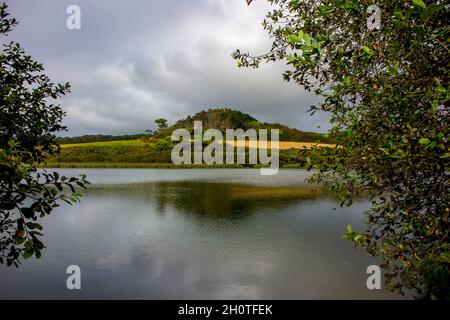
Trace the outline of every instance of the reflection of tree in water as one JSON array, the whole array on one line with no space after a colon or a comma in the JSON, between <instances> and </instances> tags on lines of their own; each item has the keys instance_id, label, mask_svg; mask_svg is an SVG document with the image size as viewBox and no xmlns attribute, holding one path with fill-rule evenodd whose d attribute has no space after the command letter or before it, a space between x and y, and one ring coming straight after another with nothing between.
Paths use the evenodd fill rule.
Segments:
<instances>
[{"instance_id":1,"label":"reflection of tree in water","mask_svg":"<svg viewBox=\"0 0 450 320\"><path fill-rule=\"evenodd\" d=\"M175 182L161 182L148 184L112 185L91 189L97 196L113 197L117 199L123 197L129 200L138 201L154 200L158 212L163 213L172 208L184 213L201 215L206 217L231 219L254 213L262 209L278 209L309 199L315 198L324 194L321 188L310 186L281 187L259 186L237 184L183 181Z\"/></svg>"},{"instance_id":2,"label":"reflection of tree in water","mask_svg":"<svg viewBox=\"0 0 450 320\"><path fill-rule=\"evenodd\" d=\"M253 213L258 209L265 208L281 208L306 199L314 198L320 195L321 190L310 186L298 187L278 187L256 186L249 186L233 184L214 183L196 182L166 182L153 185L151 194L155 197L158 208L162 213L168 206L172 206L180 211L193 214L198 214L210 217L218 217L230 219Z\"/></svg>"}]
</instances>

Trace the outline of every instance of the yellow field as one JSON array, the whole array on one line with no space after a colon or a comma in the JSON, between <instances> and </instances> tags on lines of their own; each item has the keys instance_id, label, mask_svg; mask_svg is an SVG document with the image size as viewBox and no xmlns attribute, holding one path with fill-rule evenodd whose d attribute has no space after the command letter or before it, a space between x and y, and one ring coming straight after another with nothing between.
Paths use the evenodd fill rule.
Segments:
<instances>
[{"instance_id":1,"label":"yellow field","mask_svg":"<svg viewBox=\"0 0 450 320\"><path fill-rule=\"evenodd\" d=\"M284 199L305 199L317 197L323 193L323 190L318 187L310 186L282 187L276 187L254 186L233 186L231 189L230 197L235 200L261 200Z\"/></svg>"},{"instance_id":2,"label":"yellow field","mask_svg":"<svg viewBox=\"0 0 450 320\"><path fill-rule=\"evenodd\" d=\"M115 146L142 146L149 145L149 143L139 140L121 140L117 141L91 142L83 143L65 144L61 144L62 148L74 147ZM308 149L315 145L319 147L334 147L335 145L331 144L319 143L303 142L281 141L279 144L279 150L285 150L293 148L296 149ZM227 144L234 144L234 146L244 146L252 148L258 147L258 142L254 141L234 141L234 143L231 141L226 141ZM259 141L259 148L271 148L271 142Z\"/></svg>"},{"instance_id":3,"label":"yellow field","mask_svg":"<svg viewBox=\"0 0 450 320\"><path fill-rule=\"evenodd\" d=\"M283 150L292 149L292 148L297 149L310 149L314 145L321 147L333 147L336 145L330 144L320 143L300 142L284 141L280 141L277 149ZM226 141L227 144L231 144L235 146L244 146L252 148L258 148L256 147L265 148L271 148L271 142L261 141L258 142L254 141L234 141L234 143L231 141Z\"/></svg>"}]
</instances>

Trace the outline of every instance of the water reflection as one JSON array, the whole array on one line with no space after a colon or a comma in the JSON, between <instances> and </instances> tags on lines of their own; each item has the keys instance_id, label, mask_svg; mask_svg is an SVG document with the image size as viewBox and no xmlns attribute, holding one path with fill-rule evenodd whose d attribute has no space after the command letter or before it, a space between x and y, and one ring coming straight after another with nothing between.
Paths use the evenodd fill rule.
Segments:
<instances>
[{"instance_id":1,"label":"water reflection","mask_svg":"<svg viewBox=\"0 0 450 320\"><path fill-rule=\"evenodd\" d=\"M321 188L312 186L282 187L260 186L226 183L218 183L183 181L162 182L147 184L113 185L107 187L95 188L88 191L97 196L107 197L112 194L130 197L135 200L154 202L157 206L157 211L162 214L169 210L174 210L187 214L198 214L212 219L217 218L232 219L258 212L261 208L274 210L298 203L303 200L313 199L326 195Z\"/></svg>"},{"instance_id":2,"label":"water reflection","mask_svg":"<svg viewBox=\"0 0 450 320\"><path fill-rule=\"evenodd\" d=\"M141 173L137 183L131 183L127 170L115 171L114 180L127 183L94 185L86 194L79 206L63 206L44 222L46 247L42 259L27 261L20 270L0 267L0 298L74 298L197 299L309 299L320 298L345 299L398 298L383 291L369 291L366 287L366 267L377 262L361 250L354 250L352 244L340 238L347 224L363 228L363 213L368 205L366 201L358 201L352 208L341 208L317 187L291 184L293 173L280 176L273 181L249 184L255 172L230 169L226 179L213 171L202 171L195 175L190 171L182 172L152 171L153 180L144 179ZM67 265L78 264L82 270L82 291L68 291L65 286ZM103 170L89 170L90 179L104 181L109 179Z\"/></svg>"}]
</instances>

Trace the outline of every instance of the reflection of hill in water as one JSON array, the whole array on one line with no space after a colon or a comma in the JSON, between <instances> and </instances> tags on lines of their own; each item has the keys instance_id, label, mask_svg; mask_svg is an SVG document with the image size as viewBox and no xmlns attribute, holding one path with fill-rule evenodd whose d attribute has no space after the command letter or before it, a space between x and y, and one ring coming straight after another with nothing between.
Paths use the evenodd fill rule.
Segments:
<instances>
[{"instance_id":1,"label":"reflection of hill in water","mask_svg":"<svg viewBox=\"0 0 450 320\"><path fill-rule=\"evenodd\" d=\"M147 184L109 185L99 188L92 189L88 192L100 196L124 197L138 201L153 200L161 213L172 207L179 211L192 214L198 214L212 218L217 217L230 219L240 217L244 215L254 213L259 209L274 209L286 207L304 200L316 198L325 194L320 187L306 186L275 187L222 183L181 181L177 182L162 182Z\"/></svg>"}]
</instances>

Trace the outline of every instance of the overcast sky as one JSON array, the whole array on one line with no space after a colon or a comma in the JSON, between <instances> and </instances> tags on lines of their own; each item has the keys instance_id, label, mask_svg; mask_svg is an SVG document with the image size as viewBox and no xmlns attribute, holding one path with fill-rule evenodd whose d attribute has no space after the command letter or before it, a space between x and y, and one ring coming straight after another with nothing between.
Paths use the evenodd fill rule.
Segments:
<instances>
[{"instance_id":1,"label":"overcast sky","mask_svg":"<svg viewBox=\"0 0 450 320\"><path fill-rule=\"evenodd\" d=\"M270 40L260 24L269 8L265 1L260 0L249 6L242 0L69 0L6 0L11 14L19 20L20 24L9 36L10 40L19 41L28 53L45 65L48 75L56 82L71 82L72 92L60 101L67 112L65 123L70 131L63 135L99 134L131 134L154 128L153 120L160 117L168 119L169 123L207 108L230 107L250 114L262 121L283 123L303 130L324 132L328 128L327 115L322 113L311 117L305 110L318 100L314 95L305 91L297 85L283 81L281 75L284 69L283 64L265 64L257 70L238 68L230 55L237 48L259 55L270 48ZM81 30L70 30L66 28L67 8L71 3L81 7Z\"/></svg>"}]
</instances>

